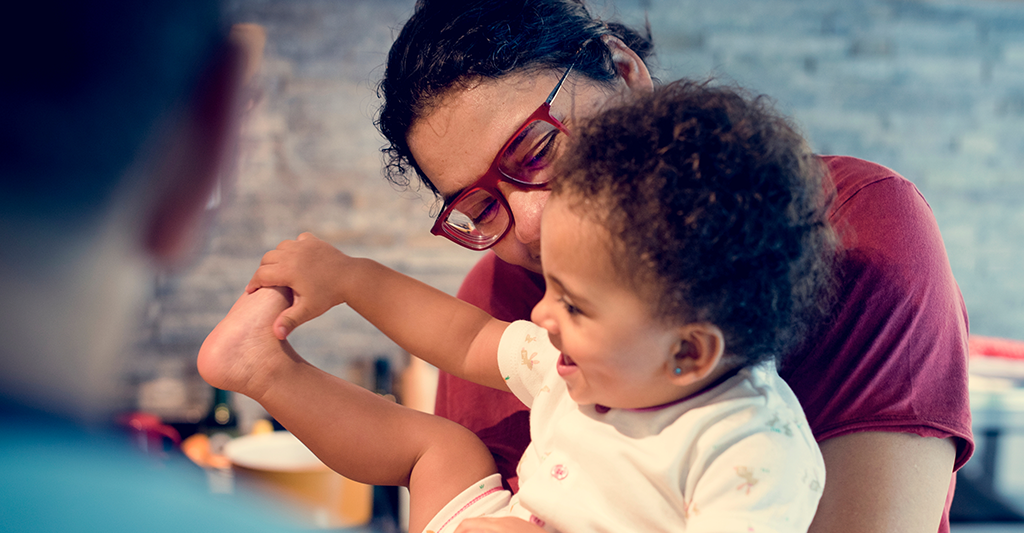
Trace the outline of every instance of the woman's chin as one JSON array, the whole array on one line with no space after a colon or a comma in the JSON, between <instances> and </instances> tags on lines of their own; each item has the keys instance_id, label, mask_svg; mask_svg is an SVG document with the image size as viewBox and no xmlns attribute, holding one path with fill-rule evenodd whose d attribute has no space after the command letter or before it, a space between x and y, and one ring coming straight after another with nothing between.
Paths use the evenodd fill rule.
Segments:
<instances>
[{"instance_id":1,"label":"woman's chin","mask_svg":"<svg viewBox=\"0 0 1024 533\"><path fill-rule=\"evenodd\" d=\"M543 273L542 269L542 265L539 257L535 258L537 259L532 260L527 264L519 265L526 269L537 274L541 274Z\"/></svg>"},{"instance_id":2,"label":"woman's chin","mask_svg":"<svg viewBox=\"0 0 1024 533\"><path fill-rule=\"evenodd\" d=\"M493 250L498 257L506 262L523 268L537 274L542 274L542 265L539 250L535 253L530 251L524 247L518 247L510 249L499 245L494 247Z\"/></svg>"}]
</instances>

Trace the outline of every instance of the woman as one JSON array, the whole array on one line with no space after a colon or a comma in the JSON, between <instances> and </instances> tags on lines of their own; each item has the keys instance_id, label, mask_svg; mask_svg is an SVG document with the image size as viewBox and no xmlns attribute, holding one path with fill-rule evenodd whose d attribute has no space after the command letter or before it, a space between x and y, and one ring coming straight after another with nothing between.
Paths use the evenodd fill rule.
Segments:
<instances>
[{"instance_id":1,"label":"woman","mask_svg":"<svg viewBox=\"0 0 1024 533\"><path fill-rule=\"evenodd\" d=\"M571 0L519 0L501 2L421 2L392 47L380 91L385 100L377 123L391 145L385 149L389 179L407 185L412 172L446 203L433 232L471 249L490 249L466 278L458 295L503 320L525 319L544 292L540 271L539 216L547 197L548 165L558 154L560 136L571 134L574 122L615 101L651 89L654 83L645 63L653 48L649 39L621 25L593 20L582 4ZM800 398L825 459L828 483L810 531L946 531L956 472L973 453L966 375L967 316L930 208L913 185L888 168L848 157L826 157L837 197L829 216L842 238L844 249L839 297L831 322L790 355L779 371ZM441 375L435 412L471 428L488 445L511 488L517 487L513 469L528 440L528 412L514 397Z\"/></svg>"}]
</instances>

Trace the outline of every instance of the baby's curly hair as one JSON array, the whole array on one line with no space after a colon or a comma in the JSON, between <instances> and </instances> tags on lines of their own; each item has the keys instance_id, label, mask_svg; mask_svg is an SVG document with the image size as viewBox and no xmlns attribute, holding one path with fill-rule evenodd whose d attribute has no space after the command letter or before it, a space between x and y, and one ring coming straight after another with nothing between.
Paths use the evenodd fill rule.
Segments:
<instances>
[{"instance_id":1,"label":"baby's curly hair","mask_svg":"<svg viewBox=\"0 0 1024 533\"><path fill-rule=\"evenodd\" d=\"M740 89L682 80L656 88L652 93L606 111L574 127L571 143L558 163L551 193L569 201L576 212L595 221L609 231L612 257L619 274L650 302L655 316L669 320L711 322L720 328L725 335L727 357L734 363L751 364L785 354L825 316L831 303L836 239L825 214L832 195L826 192L827 169L788 120L776 112L767 97L751 97Z\"/></svg>"}]
</instances>

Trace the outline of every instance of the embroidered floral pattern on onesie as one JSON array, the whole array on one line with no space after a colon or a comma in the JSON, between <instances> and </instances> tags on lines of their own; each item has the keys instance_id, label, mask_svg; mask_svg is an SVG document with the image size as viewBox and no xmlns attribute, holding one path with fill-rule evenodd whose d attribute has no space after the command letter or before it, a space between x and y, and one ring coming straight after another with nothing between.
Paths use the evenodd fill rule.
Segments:
<instances>
[{"instance_id":1,"label":"embroidered floral pattern on onesie","mask_svg":"<svg viewBox=\"0 0 1024 533\"><path fill-rule=\"evenodd\" d=\"M771 431L792 437L794 434L791 423L787 421L783 421L780 417L779 413L776 412L773 417L768 423L768 426Z\"/></svg>"},{"instance_id":2,"label":"embroidered floral pattern on onesie","mask_svg":"<svg viewBox=\"0 0 1024 533\"><path fill-rule=\"evenodd\" d=\"M734 468L738 476L745 481L736 487L736 491L743 491L745 488L745 493L749 495L751 489L758 483L758 479L755 476L754 472L747 466L739 466Z\"/></svg>"},{"instance_id":3,"label":"embroidered floral pattern on onesie","mask_svg":"<svg viewBox=\"0 0 1024 533\"><path fill-rule=\"evenodd\" d=\"M538 354L535 351L533 354L529 354L525 348L521 350L522 364L526 366L529 370L533 370L533 366L539 362L536 358ZM529 336L526 337L529 338Z\"/></svg>"}]
</instances>

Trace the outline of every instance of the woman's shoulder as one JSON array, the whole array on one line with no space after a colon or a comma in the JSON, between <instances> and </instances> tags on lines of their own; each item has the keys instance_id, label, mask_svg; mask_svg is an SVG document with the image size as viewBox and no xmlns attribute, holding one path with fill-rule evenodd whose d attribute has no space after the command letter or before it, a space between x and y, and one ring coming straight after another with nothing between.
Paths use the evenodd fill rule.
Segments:
<instances>
[{"instance_id":1,"label":"woman's shoulder","mask_svg":"<svg viewBox=\"0 0 1024 533\"><path fill-rule=\"evenodd\" d=\"M834 226L846 249L870 250L887 256L902 257L911 249L914 256L933 262L945 262L945 252L942 248L938 225L931 209L923 195L913 183L888 167L853 157L839 156L825 156L824 160L828 167L835 194L829 213L829 220Z\"/></svg>"},{"instance_id":2,"label":"woman's shoulder","mask_svg":"<svg viewBox=\"0 0 1024 533\"><path fill-rule=\"evenodd\" d=\"M899 173L883 165L855 157L845 156L822 156L822 160L826 164L831 182L834 187L835 193L832 209L833 214L867 188L872 187L892 187L905 190L916 196L921 196L915 186Z\"/></svg>"}]
</instances>

